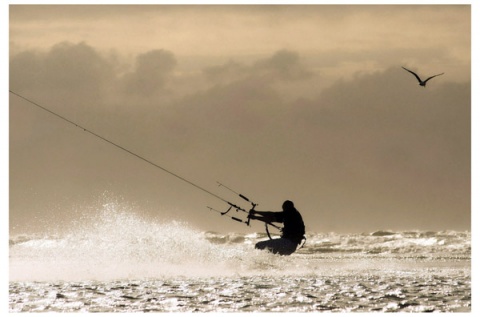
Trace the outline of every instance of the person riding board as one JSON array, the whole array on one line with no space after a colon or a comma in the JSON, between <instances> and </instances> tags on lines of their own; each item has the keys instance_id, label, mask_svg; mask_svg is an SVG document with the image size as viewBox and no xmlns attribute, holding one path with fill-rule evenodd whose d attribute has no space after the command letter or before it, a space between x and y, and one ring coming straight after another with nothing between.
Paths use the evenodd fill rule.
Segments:
<instances>
[{"instance_id":1,"label":"person riding board","mask_svg":"<svg viewBox=\"0 0 480 317\"><path fill-rule=\"evenodd\" d=\"M282 208L283 211L278 212L268 211L261 211L251 210L248 217L251 219L259 220L267 223L278 222L284 224L281 237L276 239L272 239L258 242L255 246L256 249L262 250L266 249L275 254L284 255L289 255L296 251L298 246L305 238L305 226L301 215L292 202L288 200L283 203Z\"/></svg>"}]
</instances>

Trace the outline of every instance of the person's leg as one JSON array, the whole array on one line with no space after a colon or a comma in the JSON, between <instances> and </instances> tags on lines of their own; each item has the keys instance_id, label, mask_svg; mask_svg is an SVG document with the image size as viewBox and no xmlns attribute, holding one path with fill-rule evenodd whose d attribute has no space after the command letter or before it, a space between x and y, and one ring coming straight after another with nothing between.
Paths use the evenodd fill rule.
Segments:
<instances>
[{"instance_id":1,"label":"person's leg","mask_svg":"<svg viewBox=\"0 0 480 317\"><path fill-rule=\"evenodd\" d=\"M256 249L264 250L265 249L275 254L285 255L289 255L296 251L297 245L293 242L287 239L281 238L277 239L275 239L258 242L255 246Z\"/></svg>"},{"instance_id":2,"label":"person's leg","mask_svg":"<svg viewBox=\"0 0 480 317\"><path fill-rule=\"evenodd\" d=\"M256 242L255 248L261 250L265 250L263 249L269 248L272 243L273 242L270 242L274 240L264 240L266 241L261 241L257 243Z\"/></svg>"}]
</instances>

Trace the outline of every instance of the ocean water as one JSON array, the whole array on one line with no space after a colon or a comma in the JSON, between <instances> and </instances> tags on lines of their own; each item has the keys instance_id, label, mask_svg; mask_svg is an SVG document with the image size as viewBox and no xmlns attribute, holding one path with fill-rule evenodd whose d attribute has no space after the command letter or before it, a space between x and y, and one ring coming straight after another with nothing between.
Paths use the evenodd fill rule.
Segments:
<instances>
[{"instance_id":1,"label":"ocean water","mask_svg":"<svg viewBox=\"0 0 480 317\"><path fill-rule=\"evenodd\" d=\"M358 234L320 233L307 233L307 241L304 247L291 256L280 256L257 250L253 247L256 242L268 238L264 233L241 234L235 233L202 232L182 222L159 223L146 220L128 211L120 211L114 206L106 206L99 214L85 221L77 222L62 233L57 232L11 236L9 247L9 312L471 312L471 232L445 231L438 232L410 231L395 232L383 230Z\"/></svg>"}]
</instances>

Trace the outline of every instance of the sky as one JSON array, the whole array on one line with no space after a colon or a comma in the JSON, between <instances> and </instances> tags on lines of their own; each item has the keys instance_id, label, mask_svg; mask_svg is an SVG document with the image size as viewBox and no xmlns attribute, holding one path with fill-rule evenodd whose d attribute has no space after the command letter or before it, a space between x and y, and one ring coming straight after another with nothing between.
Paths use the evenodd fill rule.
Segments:
<instances>
[{"instance_id":1,"label":"sky","mask_svg":"<svg viewBox=\"0 0 480 317\"><path fill-rule=\"evenodd\" d=\"M153 5L79 5L9 5L9 89L226 200L249 207L236 193L241 193L260 205L256 209L279 211L284 200L292 200L304 219L308 232L371 232L379 230L471 230L471 5L316 5L197 6ZM264 230L258 223L249 228L209 210L207 206L223 211L228 207L225 202L119 149L9 93L9 228L11 234L41 231L53 226L66 227L103 210L108 203L148 219L185 222L198 229L221 232L248 232ZM444 72L423 87L402 66L417 72L423 78ZM217 185L219 181L236 192Z\"/></svg>"}]
</instances>

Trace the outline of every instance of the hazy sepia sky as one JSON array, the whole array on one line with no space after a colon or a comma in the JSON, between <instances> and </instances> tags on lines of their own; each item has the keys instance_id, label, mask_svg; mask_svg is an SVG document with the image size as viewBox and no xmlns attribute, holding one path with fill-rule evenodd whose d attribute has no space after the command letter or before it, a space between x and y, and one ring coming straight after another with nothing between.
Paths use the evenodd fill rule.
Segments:
<instances>
[{"instance_id":1,"label":"hazy sepia sky","mask_svg":"<svg viewBox=\"0 0 480 317\"><path fill-rule=\"evenodd\" d=\"M259 210L279 210L283 200L292 199L304 216L308 231L366 232L383 229L402 230L470 230L471 219L470 117L471 97L471 9L469 5L339 5L175 6L155 5L145 6L11 5L9 32L10 89L70 119L181 176L233 202L242 203L233 194L215 184L217 180L260 203ZM10 228L13 233L32 230L37 226L61 225L101 210L104 203L114 202L146 217L183 220L206 231L262 231L260 224L250 229L207 210L206 205L222 210L226 209L223 202L105 143L10 94ZM432 79L424 89L401 65L416 71L423 77L444 72L443 76Z\"/></svg>"}]
</instances>

